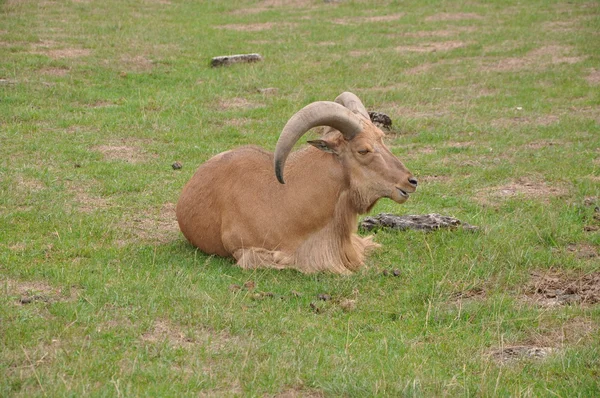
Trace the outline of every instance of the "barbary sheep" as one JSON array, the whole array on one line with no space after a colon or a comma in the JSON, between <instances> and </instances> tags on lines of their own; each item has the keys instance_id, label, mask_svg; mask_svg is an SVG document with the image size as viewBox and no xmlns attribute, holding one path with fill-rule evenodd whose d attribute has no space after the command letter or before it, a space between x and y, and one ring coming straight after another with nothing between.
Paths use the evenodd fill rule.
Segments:
<instances>
[{"instance_id":1,"label":"barbary sheep","mask_svg":"<svg viewBox=\"0 0 600 398\"><path fill-rule=\"evenodd\" d=\"M358 215L368 212L380 198L389 198L398 203L404 203L417 188L417 180L398 158L393 155L383 142L384 133L371 122L364 106L356 95L345 91L333 101L320 101L309 104L292 116L283 129L276 146L274 154L254 146L247 146L220 153L202 164L184 188L177 205L176 214L181 231L191 243L205 253L233 257L242 268L294 268L305 273L325 271L341 274L349 274L359 269L364 262L365 252L380 245L373 242L371 237L362 237L357 234ZM307 131L316 126L329 126L318 140L307 141L311 145L290 153L294 145Z\"/></svg>"}]
</instances>

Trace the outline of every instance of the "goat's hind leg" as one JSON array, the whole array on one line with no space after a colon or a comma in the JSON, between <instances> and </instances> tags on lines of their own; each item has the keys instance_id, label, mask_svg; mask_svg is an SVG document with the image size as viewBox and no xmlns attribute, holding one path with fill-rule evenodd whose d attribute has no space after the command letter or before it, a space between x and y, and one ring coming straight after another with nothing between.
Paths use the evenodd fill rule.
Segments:
<instances>
[{"instance_id":1,"label":"goat's hind leg","mask_svg":"<svg viewBox=\"0 0 600 398\"><path fill-rule=\"evenodd\" d=\"M236 250L233 254L233 256L237 261L237 265L244 269L270 268L273 269L283 269L288 268L291 262L290 256L280 251L271 251L261 248L244 248Z\"/></svg>"}]
</instances>

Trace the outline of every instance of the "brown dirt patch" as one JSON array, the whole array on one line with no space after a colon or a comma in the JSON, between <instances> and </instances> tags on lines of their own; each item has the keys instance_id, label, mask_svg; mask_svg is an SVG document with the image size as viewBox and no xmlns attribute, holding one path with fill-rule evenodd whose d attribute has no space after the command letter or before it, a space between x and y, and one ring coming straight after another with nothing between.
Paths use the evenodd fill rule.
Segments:
<instances>
[{"instance_id":1,"label":"brown dirt patch","mask_svg":"<svg viewBox=\"0 0 600 398\"><path fill-rule=\"evenodd\" d=\"M236 97L237 98L220 99L217 103L219 108L224 110L237 109L250 109L259 108L265 105L254 103L244 98Z\"/></svg>"},{"instance_id":2,"label":"brown dirt patch","mask_svg":"<svg viewBox=\"0 0 600 398\"><path fill-rule=\"evenodd\" d=\"M501 118L493 120L491 123L492 126L502 128L520 126L532 125L539 126L549 126L560 122L559 116L553 115L544 115L535 117L527 116L517 116Z\"/></svg>"},{"instance_id":3,"label":"brown dirt patch","mask_svg":"<svg viewBox=\"0 0 600 398\"><path fill-rule=\"evenodd\" d=\"M125 224L126 229L133 229L139 239L161 243L167 243L177 239L179 235L179 227L176 219L175 210L176 204L168 202L162 205L158 212L152 213L150 211L135 218L130 222Z\"/></svg>"},{"instance_id":4,"label":"brown dirt patch","mask_svg":"<svg viewBox=\"0 0 600 398\"><path fill-rule=\"evenodd\" d=\"M230 24L215 26L215 28L220 29L237 31L254 32L269 30L275 28L289 28L298 25L294 23L284 23L266 22L264 23L242 24Z\"/></svg>"},{"instance_id":5,"label":"brown dirt patch","mask_svg":"<svg viewBox=\"0 0 600 398\"><path fill-rule=\"evenodd\" d=\"M537 150L555 146L560 145L565 145L565 143L560 141L554 140L538 140L529 143L525 145L526 148L531 149Z\"/></svg>"},{"instance_id":6,"label":"brown dirt patch","mask_svg":"<svg viewBox=\"0 0 600 398\"><path fill-rule=\"evenodd\" d=\"M76 58L87 56L91 55L91 50L87 49L67 48L61 49L50 49L46 51L40 52L43 54L53 59Z\"/></svg>"},{"instance_id":7,"label":"brown dirt patch","mask_svg":"<svg viewBox=\"0 0 600 398\"><path fill-rule=\"evenodd\" d=\"M567 273L562 271L554 270L547 271L535 271L531 273L531 280L527 285L525 293L527 301L543 307L547 307L551 308L566 305L576 304L583 305L591 305L600 302L600 271L584 274ZM598 251L595 247L595 257L598 257Z\"/></svg>"},{"instance_id":8,"label":"brown dirt patch","mask_svg":"<svg viewBox=\"0 0 600 398\"><path fill-rule=\"evenodd\" d=\"M348 25L364 23L369 23L378 22L376 23L385 22L389 22L398 20L402 18L406 13L398 13L396 14L376 16L354 17L342 18L334 19L330 22L341 25Z\"/></svg>"},{"instance_id":9,"label":"brown dirt patch","mask_svg":"<svg viewBox=\"0 0 600 398\"><path fill-rule=\"evenodd\" d=\"M446 41L444 42L436 42L424 43L417 45L398 46L394 49L399 52L417 52L421 53L443 51L448 51L463 47L467 44L461 41Z\"/></svg>"},{"instance_id":10,"label":"brown dirt patch","mask_svg":"<svg viewBox=\"0 0 600 398\"><path fill-rule=\"evenodd\" d=\"M451 21L474 20L481 19L482 17L480 15L473 13L440 13L427 17L424 21L431 22Z\"/></svg>"},{"instance_id":11,"label":"brown dirt patch","mask_svg":"<svg viewBox=\"0 0 600 398\"><path fill-rule=\"evenodd\" d=\"M69 289L69 291L53 287L45 281L21 281L9 278L0 280L0 289L6 296L14 298L15 305L28 305L37 302L42 302L49 303L67 301L75 301L79 296L80 289L74 286Z\"/></svg>"},{"instance_id":12,"label":"brown dirt patch","mask_svg":"<svg viewBox=\"0 0 600 398\"><path fill-rule=\"evenodd\" d=\"M64 76L68 74L70 70L69 68L59 68L47 67L49 68L44 68L40 69L40 73L51 76Z\"/></svg>"},{"instance_id":13,"label":"brown dirt patch","mask_svg":"<svg viewBox=\"0 0 600 398\"><path fill-rule=\"evenodd\" d=\"M152 60L147 57L143 55L133 55L127 54L122 56L121 57L121 63L123 67L126 71L137 72L147 72L152 70L154 64Z\"/></svg>"},{"instance_id":14,"label":"brown dirt patch","mask_svg":"<svg viewBox=\"0 0 600 398\"><path fill-rule=\"evenodd\" d=\"M526 69L537 68L544 68L551 65L562 64L573 64L581 62L585 60L586 56L576 56L570 55L573 51L572 47L553 45L551 46L545 46L531 51L522 57L517 57L505 58L482 66L481 69L485 71L506 72L513 72Z\"/></svg>"},{"instance_id":15,"label":"brown dirt patch","mask_svg":"<svg viewBox=\"0 0 600 398\"><path fill-rule=\"evenodd\" d=\"M542 181L531 180L527 178L521 178L514 182L499 186L483 189L478 192L475 197L480 203L488 205L495 201L519 197L524 197L528 199L539 199L546 200L552 197L560 197L566 195L568 191L562 187L552 186Z\"/></svg>"},{"instance_id":16,"label":"brown dirt patch","mask_svg":"<svg viewBox=\"0 0 600 398\"><path fill-rule=\"evenodd\" d=\"M587 82L591 85L599 85L600 83L600 69L592 69L586 78Z\"/></svg>"},{"instance_id":17,"label":"brown dirt patch","mask_svg":"<svg viewBox=\"0 0 600 398\"><path fill-rule=\"evenodd\" d=\"M405 32L400 35L406 37L420 38L441 37L445 38L455 36L461 33L468 33L476 31L476 28L472 27L456 27L452 29L435 30L431 31L425 31Z\"/></svg>"},{"instance_id":18,"label":"brown dirt patch","mask_svg":"<svg viewBox=\"0 0 600 398\"><path fill-rule=\"evenodd\" d=\"M135 140L130 140L124 139L117 143L96 146L91 148L94 151L100 152L104 156L105 160L114 161L114 160L123 161L130 163L138 163L146 160L148 156L144 150L135 144Z\"/></svg>"},{"instance_id":19,"label":"brown dirt patch","mask_svg":"<svg viewBox=\"0 0 600 398\"><path fill-rule=\"evenodd\" d=\"M68 190L74 194L74 198L73 203L78 211L85 213L90 213L110 207L110 203L108 199L95 195L91 193L91 185L79 182L68 182L67 185Z\"/></svg>"},{"instance_id":20,"label":"brown dirt patch","mask_svg":"<svg viewBox=\"0 0 600 398\"><path fill-rule=\"evenodd\" d=\"M230 347L240 346L240 339L231 335L224 331L217 331L206 328L190 328L186 330L182 327L164 319L159 319L154 322L150 329L141 335L140 338L143 342L152 344L165 343L173 347L180 348L191 348L197 345L205 347L209 352L217 352L226 350Z\"/></svg>"},{"instance_id":21,"label":"brown dirt patch","mask_svg":"<svg viewBox=\"0 0 600 398\"><path fill-rule=\"evenodd\" d=\"M322 398L326 396L321 392L304 388L303 386L294 387L290 388L271 396L271 397L276 398Z\"/></svg>"},{"instance_id":22,"label":"brown dirt patch","mask_svg":"<svg viewBox=\"0 0 600 398\"><path fill-rule=\"evenodd\" d=\"M17 187L21 190L28 192L38 192L46 188L45 184L41 181L34 178L24 177L20 175L17 178Z\"/></svg>"}]
</instances>

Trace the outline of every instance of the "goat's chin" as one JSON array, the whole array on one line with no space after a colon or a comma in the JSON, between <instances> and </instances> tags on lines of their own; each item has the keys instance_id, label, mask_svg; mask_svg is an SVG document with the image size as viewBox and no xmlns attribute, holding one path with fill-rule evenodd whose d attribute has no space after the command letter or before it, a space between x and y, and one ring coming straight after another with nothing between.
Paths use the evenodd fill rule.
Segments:
<instances>
[{"instance_id":1,"label":"goat's chin","mask_svg":"<svg viewBox=\"0 0 600 398\"><path fill-rule=\"evenodd\" d=\"M389 198L397 203L402 204L406 202L409 198L409 194L405 191L397 188L387 197Z\"/></svg>"}]
</instances>

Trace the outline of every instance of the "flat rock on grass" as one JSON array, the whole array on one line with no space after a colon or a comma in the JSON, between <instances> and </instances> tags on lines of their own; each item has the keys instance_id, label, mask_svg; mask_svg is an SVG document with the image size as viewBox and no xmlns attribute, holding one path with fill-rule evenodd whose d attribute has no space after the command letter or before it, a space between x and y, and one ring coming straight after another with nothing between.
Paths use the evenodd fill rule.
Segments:
<instances>
[{"instance_id":1,"label":"flat rock on grass","mask_svg":"<svg viewBox=\"0 0 600 398\"><path fill-rule=\"evenodd\" d=\"M402 216L386 213L381 213L372 217L367 217L360 223L361 228L369 231L375 229L383 228L399 230L406 230L411 229L425 231L432 231L445 228L462 228L466 230L474 231L479 228L471 225L449 216L443 216L435 213L423 215L402 215Z\"/></svg>"}]
</instances>

